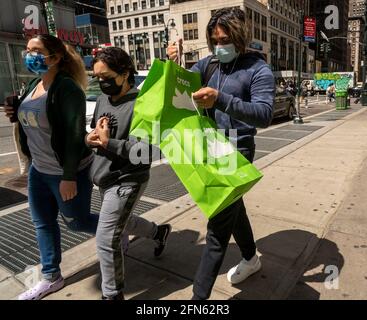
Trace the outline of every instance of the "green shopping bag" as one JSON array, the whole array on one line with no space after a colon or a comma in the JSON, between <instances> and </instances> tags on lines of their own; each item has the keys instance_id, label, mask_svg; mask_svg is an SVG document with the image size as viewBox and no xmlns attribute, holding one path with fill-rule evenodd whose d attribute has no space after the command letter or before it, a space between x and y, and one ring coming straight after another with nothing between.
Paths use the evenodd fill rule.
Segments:
<instances>
[{"instance_id":1,"label":"green shopping bag","mask_svg":"<svg viewBox=\"0 0 367 320\"><path fill-rule=\"evenodd\" d=\"M143 85L137 98L134 108L134 112L130 129L130 134L138 137L147 139L152 144L159 145L161 134L166 130L171 128L183 118L196 114L197 112L191 102L191 93L201 89L201 78L199 73L191 72L181 67L171 60L163 61L156 59L153 64Z\"/></svg>"},{"instance_id":2,"label":"green shopping bag","mask_svg":"<svg viewBox=\"0 0 367 320\"><path fill-rule=\"evenodd\" d=\"M240 153L236 150L223 133L217 130L215 124L210 118L194 115L183 119L175 125L172 129L163 139L160 145L160 149L179 178L190 194L192 198L208 219L213 217L240 198L255 185L261 178L263 174Z\"/></svg>"}]
</instances>

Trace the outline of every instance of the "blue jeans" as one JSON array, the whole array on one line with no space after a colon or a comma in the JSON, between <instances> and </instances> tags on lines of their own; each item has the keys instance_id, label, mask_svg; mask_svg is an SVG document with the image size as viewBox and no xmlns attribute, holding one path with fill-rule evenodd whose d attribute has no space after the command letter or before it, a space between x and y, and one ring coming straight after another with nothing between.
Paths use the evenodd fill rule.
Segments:
<instances>
[{"instance_id":1,"label":"blue jeans","mask_svg":"<svg viewBox=\"0 0 367 320\"><path fill-rule=\"evenodd\" d=\"M71 200L64 202L59 191L59 187L62 177L55 175L50 175L41 173L31 166L29 170L28 183L29 204L33 223L35 224L37 238L41 259L43 278L50 280L54 280L60 275L61 251L61 238L59 225L57 220L59 211L65 223L71 230L91 233L95 235L98 223L98 215L90 213L90 209L91 197L93 185L89 178L89 166L77 174L77 196Z\"/></svg>"}]
</instances>

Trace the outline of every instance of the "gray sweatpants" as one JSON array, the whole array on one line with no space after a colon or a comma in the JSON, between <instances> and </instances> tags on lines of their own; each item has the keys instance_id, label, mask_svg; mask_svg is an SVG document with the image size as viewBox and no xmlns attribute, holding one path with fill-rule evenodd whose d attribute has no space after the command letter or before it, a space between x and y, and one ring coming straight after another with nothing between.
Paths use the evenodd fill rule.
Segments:
<instances>
[{"instance_id":1,"label":"gray sweatpants","mask_svg":"<svg viewBox=\"0 0 367 320\"><path fill-rule=\"evenodd\" d=\"M138 200L141 196L145 188L147 183L140 185L122 185L114 186L104 190L100 189L102 199L102 203L96 235L97 252L100 262L100 266L102 278L102 292L105 297L113 297L121 292L124 286L124 259L121 248L121 238L123 233L133 234L142 237L153 239L157 231L157 226L156 224L138 216L131 214Z\"/></svg>"}]
</instances>

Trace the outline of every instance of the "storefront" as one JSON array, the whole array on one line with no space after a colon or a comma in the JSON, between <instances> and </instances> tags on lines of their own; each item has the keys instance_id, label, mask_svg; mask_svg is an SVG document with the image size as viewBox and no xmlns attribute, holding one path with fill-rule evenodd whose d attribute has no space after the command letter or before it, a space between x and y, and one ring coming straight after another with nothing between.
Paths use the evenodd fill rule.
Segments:
<instances>
[{"instance_id":1,"label":"storefront","mask_svg":"<svg viewBox=\"0 0 367 320\"><path fill-rule=\"evenodd\" d=\"M34 75L28 72L24 65L21 51L25 49L27 40L25 39L33 34L42 33L46 30L46 24L39 9L39 1L27 0L2 0L0 3L0 13L8 12L8 14L2 14L0 26L0 105L3 102L5 97L15 92L19 93L22 82L28 83L30 79L34 78ZM58 33L64 41L77 45L84 41L84 36L76 31L74 6L55 5L54 10L55 20ZM39 24L38 29L24 30L23 18L24 19L31 14L39 17Z\"/></svg>"}]
</instances>

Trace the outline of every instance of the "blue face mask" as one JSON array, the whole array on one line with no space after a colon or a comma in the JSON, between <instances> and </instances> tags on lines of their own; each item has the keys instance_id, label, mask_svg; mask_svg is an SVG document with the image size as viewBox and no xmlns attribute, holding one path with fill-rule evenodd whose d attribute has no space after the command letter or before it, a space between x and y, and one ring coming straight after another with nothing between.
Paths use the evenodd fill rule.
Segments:
<instances>
[{"instance_id":1,"label":"blue face mask","mask_svg":"<svg viewBox=\"0 0 367 320\"><path fill-rule=\"evenodd\" d=\"M238 55L238 54L234 45L235 44L229 44L227 45L219 45L215 46L214 51L214 53L217 57L221 63L228 63L234 60Z\"/></svg>"},{"instance_id":2,"label":"blue face mask","mask_svg":"<svg viewBox=\"0 0 367 320\"><path fill-rule=\"evenodd\" d=\"M48 72L49 68L49 67L45 62L45 58L47 57L40 53L34 54L27 53L24 59L25 64L28 70L33 73L40 75Z\"/></svg>"}]
</instances>

